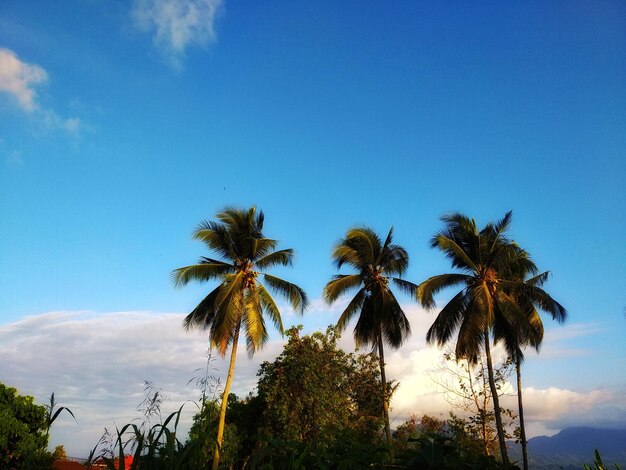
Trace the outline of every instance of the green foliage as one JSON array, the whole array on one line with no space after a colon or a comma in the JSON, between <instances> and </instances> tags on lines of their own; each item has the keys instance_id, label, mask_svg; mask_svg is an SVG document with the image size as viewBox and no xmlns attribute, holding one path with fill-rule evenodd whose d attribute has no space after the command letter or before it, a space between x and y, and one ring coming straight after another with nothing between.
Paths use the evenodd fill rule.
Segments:
<instances>
[{"instance_id":1,"label":"green foliage","mask_svg":"<svg viewBox=\"0 0 626 470\"><path fill-rule=\"evenodd\" d=\"M20 396L15 388L9 388L0 382L0 468L9 470L34 469L44 469L51 468L52 456L47 450L48 438L48 423L45 407L34 404L32 396Z\"/></svg>"},{"instance_id":2,"label":"green foliage","mask_svg":"<svg viewBox=\"0 0 626 470\"><path fill-rule=\"evenodd\" d=\"M193 468L188 465L190 449L185 447L177 437L177 430L182 410L182 406L178 411L170 414L163 423L156 424L144 430L141 426L129 423L117 429L109 448L103 447L98 454L98 449L102 444L106 445L108 440L105 436L109 433L105 429L105 434L91 452L87 462L88 467L97 461L103 461L109 470L136 470L140 468L144 470L180 469ZM125 458L129 455L133 456L133 460L129 468L126 468Z\"/></svg>"},{"instance_id":3,"label":"green foliage","mask_svg":"<svg viewBox=\"0 0 626 470\"><path fill-rule=\"evenodd\" d=\"M45 405L44 406L46 410L46 420L47 432L52 425L63 411L71 415L74 420L76 419L73 413L69 408L62 406L57 408L57 402L56 404L54 393L52 393L49 400L49 404Z\"/></svg>"},{"instance_id":4,"label":"green foliage","mask_svg":"<svg viewBox=\"0 0 626 470\"><path fill-rule=\"evenodd\" d=\"M495 426L495 413L491 406L492 395L489 383L487 366L484 356L479 356L477 363L473 364L466 360L458 360L454 353L446 352L444 356L445 361L440 367L445 376L453 377L452 381L441 379L441 375L433 375L433 379L444 391L445 400L455 409L451 413L451 419L456 419L454 413L459 413L464 416L463 423L468 432L481 438L484 455L499 455L498 445ZM504 362L493 362L493 375L497 392L501 395L503 388L508 382L513 366L511 358L507 358ZM517 429L513 429L516 417L512 410L500 407L506 439L516 436Z\"/></svg>"},{"instance_id":5,"label":"green foliage","mask_svg":"<svg viewBox=\"0 0 626 470\"><path fill-rule=\"evenodd\" d=\"M262 438L259 448L250 461L250 468L258 470L283 470L287 469L294 470L314 469L325 470L347 470L367 468L384 468L382 462L386 455L386 448L379 446L373 447L362 442L351 441L339 435L336 441L340 446L331 448L315 450L303 442L269 438Z\"/></svg>"},{"instance_id":6,"label":"green foliage","mask_svg":"<svg viewBox=\"0 0 626 470\"><path fill-rule=\"evenodd\" d=\"M586 464L584 465L584 469L587 470L608 470L608 469L603 462L599 452L596 448L594 454L595 457L594 462L594 466L592 467ZM621 470L621 467L617 464L615 464L615 470Z\"/></svg>"},{"instance_id":7,"label":"green foliage","mask_svg":"<svg viewBox=\"0 0 626 470\"><path fill-rule=\"evenodd\" d=\"M91 451L87 460L87 466L91 466L96 462L104 462L108 470L137 470L190 469L189 460L194 447L183 445L177 436L177 430L184 405L163 420L160 409L164 399L161 389L154 386L153 382L145 381L145 398L137 408L143 415L143 421L138 425L131 422L115 430L115 434L110 433L106 427L103 435ZM126 460L128 456L132 457L132 463L127 464ZM152 419L159 421L152 425Z\"/></svg>"},{"instance_id":8,"label":"green foliage","mask_svg":"<svg viewBox=\"0 0 626 470\"><path fill-rule=\"evenodd\" d=\"M376 357L372 354L364 355L346 353L337 347L338 332L330 326L325 334L318 332L301 337L298 328L292 328L285 333L290 338L283 351L273 363L263 362L259 371L258 393L263 407L262 434L266 436L263 448L272 450L272 458L291 459L296 451L308 455L304 459L311 465L318 465L325 458L336 463L346 459L363 458L370 464L377 459L380 445L382 418L380 379ZM287 446L281 452L279 442Z\"/></svg>"},{"instance_id":9,"label":"green foliage","mask_svg":"<svg viewBox=\"0 0 626 470\"><path fill-rule=\"evenodd\" d=\"M207 400L199 413L194 416L187 443L185 444L186 448L190 449L189 462L192 468L202 469L209 468L215 447L220 410L219 406L215 400ZM224 465L228 466L236 462L244 450L242 443L242 435L233 420L233 404L238 401L236 395L230 394L228 402L227 415L229 419L224 428L224 438L220 453L220 462Z\"/></svg>"},{"instance_id":10,"label":"green foliage","mask_svg":"<svg viewBox=\"0 0 626 470\"><path fill-rule=\"evenodd\" d=\"M424 415L419 422L414 415L409 420L399 427L394 437L397 454L396 463L406 468L413 469L490 469L497 470L518 468L498 462L494 456L484 456L482 448L482 442L479 435L466 420L453 416L447 421Z\"/></svg>"},{"instance_id":11,"label":"green foliage","mask_svg":"<svg viewBox=\"0 0 626 470\"><path fill-rule=\"evenodd\" d=\"M67 460L67 455L65 449L63 445L57 445L52 453L52 456L54 461L63 460Z\"/></svg>"}]
</instances>

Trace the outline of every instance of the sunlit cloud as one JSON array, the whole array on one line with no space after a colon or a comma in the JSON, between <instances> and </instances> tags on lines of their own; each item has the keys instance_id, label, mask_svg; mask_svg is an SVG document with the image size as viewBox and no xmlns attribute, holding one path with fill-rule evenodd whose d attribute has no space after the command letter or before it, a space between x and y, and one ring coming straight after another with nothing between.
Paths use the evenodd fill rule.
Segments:
<instances>
[{"instance_id":1,"label":"sunlit cloud","mask_svg":"<svg viewBox=\"0 0 626 470\"><path fill-rule=\"evenodd\" d=\"M167 63L175 69L180 69L187 49L191 46L204 47L216 40L215 22L222 6L222 0L135 0L132 15L136 26L142 31L151 33L156 47Z\"/></svg>"},{"instance_id":2,"label":"sunlit cloud","mask_svg":"<svg viewBox=\"0 0 626 470\"><path fill-rule=\"evenodd\" d=\"M36 100L36 86L47 81L48 76L45 70L36 64L29 64L20 60L14 52L4 48L0 48L0 92L6 93L16 99L20 107L28 112L34 111L37 107Z\"/></svg>"},{"instance_id":3,"label":"sunlit cloud","mask_svg":"<svg viewBox=\"0 0 626 470\"><path fill-rule=\"evenodd\" d=\"M164 405L164 413L173 412L186 403L180 431L187 432L196 409L192 402L197 402L201 394L194 380L205 368L208 341L206 332L199 331L185 332L182 326L183 314L159 314L144 312L97 313L91 312L51 312L24 318L12 323L0 326L0 354L3 359L2 382L15 387L22 393L32 395L42 404L53 391L59 403L72 409L78 422L68 419L58 421L51 432L52 444L64 444L72 456L85 457L88 450L97 442L105 427L120 426L138 417L137 405L143 400L144 380L152 381L169 399ZM239 347L235 380L231 390L243 397L255 388L257 370L261 362L274 359L281 351L284 341L278 338L270 342L250 360L243 344ZM223 382L229 359L214 354L211 361L211 373Z\"/></svg>"},{"instance_id":4,"label":"sunlit cloud","mask_svg":"<svg viewBox=\"0 0 626 470\"><path fill-rule=\"evenodd\" d=\"M64 444L72 456L84 457L97 441L105 427L114 428L139 417L137 406L144 398L144 380L152 381L169 399L163 404L163 412L168 414L186 403L180 430L184 435L189 428L200 394L195 378L205 370L208 339L205 331L186 332L182 327L183 314L171 313L131 312L104 313L68 311L29 316L0 327L0 355L3 359L2 382L15 387L23 394L33 395L42 404L53 391L59 403L72 409L78 422L66 417L56 422L51 435L52 445ZM404 308L415 333L397 350L386 349L387 377L400 383L393 397L391 415L395 427L414 414L427 414L445 418L450 407L441 385L444 381L454 382L454 376L442 369L444 349L425 344L424 333L434 317L413 304ZM600 418L607 422L611 416L624 417L626 406L615 391L601 390L586 392L559 389L546 385L547 389L529 388L524 391L530 429L544 430L582 422L598 423ZM273 361L287 342L273 331L270 341L250 359L243 343L239 347L232 391L242 397L255 390L259 365L264 361ZM326 328L335 321L341 309L341 302L336 309L325 311L323 301L313 300L307 317L305 333ZM209 372L223 383L229 360L213 353ZM349 325L338 344L347 352L355 350L352 332L353 326ZM298 323L299 316L285 312L285 327ZM515 409L514 395L503 400L506 406ZM495 347L494 357L502 357L502 351ZM510 393L515 392L509 382L505 388ZM317 316L319 321L310 322L312 316Z\"/></svg>"},{"instance_id":5,"label":"sunlit cloud","mask_svg":"<svg viewBox=\"0 0 626 470\"><path fill-rule=\"evenodd\" d=\"M81 129L82 125L80 118L64 118L58 115L53 109L41 105L38 100L37 87L45 84L48 80L48 74L40 65L27 63L19 58L15 52L5 48L0 48L0 92L8 95L10 99L14 100L19 109L26 112L33 119L45 130L61 130L73 135L77 135Z\"/></svg>"}]
</instances>

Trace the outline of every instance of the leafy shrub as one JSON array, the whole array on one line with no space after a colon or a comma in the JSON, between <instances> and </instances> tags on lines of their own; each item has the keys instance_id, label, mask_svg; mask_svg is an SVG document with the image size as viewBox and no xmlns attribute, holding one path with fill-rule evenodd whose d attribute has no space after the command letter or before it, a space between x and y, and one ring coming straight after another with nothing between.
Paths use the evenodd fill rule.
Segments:
<instances>
[{"instance_id":1,"label":"leafy shrub","mask_svg":"<svg viewBox=\"0 0 626 470\"><path fill-rule=\"evenodd\" d=\"M46 408L33 403L33 397L18 395L16 388L9 388L0 382L0 468L9 470L34 469L40 470L51 468L53 457L47 450L48 438L48 426Z\"/></svg>"}]
</instances>

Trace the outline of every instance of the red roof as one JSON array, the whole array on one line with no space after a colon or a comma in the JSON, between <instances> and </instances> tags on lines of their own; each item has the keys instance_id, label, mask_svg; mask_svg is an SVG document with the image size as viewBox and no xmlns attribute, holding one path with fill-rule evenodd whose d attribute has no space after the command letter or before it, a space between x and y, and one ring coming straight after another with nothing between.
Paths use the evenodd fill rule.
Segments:
<instances>
[{"instance_id":1,"label":"red roof","mask_svg":"<svg viewBox=\"0 0 626 470\"><path fill-rule=\"evenodd\" d=\"M53 463L54 470L86 470L88 467L80 463L75 461L63 460L58 460Z\"/></svg>"}]
</instances>

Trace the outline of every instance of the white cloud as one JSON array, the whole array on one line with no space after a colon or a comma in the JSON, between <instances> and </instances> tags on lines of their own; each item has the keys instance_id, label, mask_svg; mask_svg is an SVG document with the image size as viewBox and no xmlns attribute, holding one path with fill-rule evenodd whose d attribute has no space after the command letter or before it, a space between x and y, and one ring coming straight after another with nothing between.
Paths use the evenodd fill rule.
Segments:
<instances>
[{"instance_id":1,"label":"white cloud","mask_svg":"<svg viewBox=\"0 0 626 470\"><path fill-rule=\"evenodd\" d=\"M60 116L52 109L41 106L37 99L36 87L47 82L48 74L41 66L22 61L13 51L0 47L0 91L15 99L20 109L27 112L41 125L44 130L61 130L76 136L82 128L82 124L80 118L64 118Z\"/></svg>"},{"instance_id":2,"label":"white cloud","mask_svg":"<svg viewBox=\"0 0 626 470\"><path fill-rule=\"evenodd\" d=\"M584 425L603 427L624 427L626 423L626 396L613 390L600 389L583 392L553 387L549 387L545 389L537 389L533 387L523 388L525 417L531 422L540 423L551 430L575 425L579 426ZM504 402L507 407L515 408L515 398L506 398Z\"/></svg>"},{"instance_id":3,"label":"white cloud","mask_svg":"<svg viewBox=\"0 0 626 470\"><path fill-rule=\"evenodd\" d=\"M122 425L140 416L137 407L143 398L144 380L150 380L171 399L163 405L165 414L175 411L185 402L198 400L200 393L194 382L187 384L206 364L207 335L203 332L185 332L182 327L183 314L136 312L103 313L85 312L53 312L28 317L0 326L0 355L3 359L1 381L17 388L22 394L34 395L42 404L53 391L59 403L72 409L79 423L66 416L55 423L51 435L53 445L63 443L72 456L84 457L97 441L105 426ZM433 380L433 374L445 379L439 368L443 352L440 348L426 346L423 333L432 321L434 316L413 305L405 308L415 333L399 350L386 349L387 378L399 381L400 385L393 399L391 416L395 419L394 426L400 424L411 414L429 414L446 418L449 407L440 388ZM585 393L554 388L546 384L546 389L532 388L525 389L525 401L530 429L541 431L589 421L594 417L615 416L624 418L626 407L620 394L607 390L599 390ZM250 359L242 342L238 351L233 392L242 396L255 389L259 364L266 360L272 361L281 351L284 341L274 333L265 348ZM322 311L323 305L313 301L315 312L307 314L307 333L314 329L323 329L337 317L337 311L328 316ZM213 358L214 375L225 377L229 356ZM190 402L185 409L180 431L186 433L196 409ZM354 351L351 325L338 342L345 351ZM296 315L284 319L286 327L300 320ZM508 407L515 408L514 397L504 399Z\"/></svg>"},{"instance_id":4,"label":"white cloud","mask_svg":"<svg viewBox=\"0 0 626 470\"><path fill-rule=\"evenodd\" d=\"M35 86L47 81L48 76L45 70L36 64L29 64L20 60L14 52L4 48L0 48L0 92L5 92L17 99L18 103L22 109L31 112L37 108Z\"/></svg>"},{"instance_id":5,"label":"white cloud","mask_svg":"<svg viewBox=\"0 0 626 470\"><path fill-rule=\"evenodd\" d=\"M53 391L59 404L70 407L76 416L78 424L66 415L54 424L51 435L51 444L63 443L71 456L84 457L99 438L104 428L122 425L140 416L136 409L143 397L144 380L150 380L171 399L164 406L164 413L175 411L185 402L198 400L200 393L194 383L187 385L198 369L204 369L206 363L207 335L202 332L185 332L182 327L183 314L158 314L143 312L98 313L90 312L51 312L26 318L0 327L0 355L3 359L1 382L15 387L23 394L34 395L42 404ZM235 380L231 391L244 396L255 387L258 367L263 360L272 360L282 349L283 340L269 341L264 349L249 360L244 344L239 347ZM185 408L181 430L186 433L196 409L190 402ZM216 356L212 363L218 377L227 370L227 359Z\"/></svg>"},{"instance_id":6,"label":"white cloud","mask_svg":"<svg viewBox=\"0 0 626 470\"><path fill-rule=\"evenodd\" d=\"M141 31L153 33L153 42L168 64L177 69L181 67L183 58L188 47L193 46L205 47L216 39L215 22L222 5L222 0L135 0L132 14L136 25Z\"/></svg>"}]
</instances>

